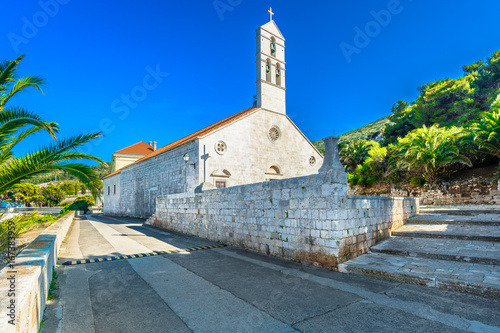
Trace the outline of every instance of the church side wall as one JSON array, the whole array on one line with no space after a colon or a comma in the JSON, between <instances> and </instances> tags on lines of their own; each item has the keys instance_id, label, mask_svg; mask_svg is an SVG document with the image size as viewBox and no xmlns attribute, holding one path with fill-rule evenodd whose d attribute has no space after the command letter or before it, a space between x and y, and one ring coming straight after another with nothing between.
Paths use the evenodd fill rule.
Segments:
<instances>
[{"instance_id":1,"label":"church side wall","mask_svg":"<svg viewBox=\"0 0 500 333\"><path fill-rule=\"evenodd\" d=\"M339 264L368 251L369 247L390 235L391 231L401 226L418 211L418 200L406 198L347 196L347 183L346 174L340 175L340 179L346 179L339 183L339 174L331 172L309 176L207 191L199 194L189 193L157 197L156 216L150 223L156 226L205 238L247 248L260 252L296 260L330 269L337 269Z\"/></svg>"},{"instance_id":2,"label":"church side wall","mask_svg":"<svg viewBox=\"0 0 500 333\"><path fill-rule=\"evenodd\" d=\"M114 215L138 217L148 217L155 212L156 196L184 192L185 190L192 191L199 183L198 142L194 141L176 148L123 169L120 174L120 191L119 208L117 212L113 212ZM184 162L183 157L187 153L190 157L188 165ZM192 163L196 163L196 168L193 167Z\"/></svg>"},{"instance_id":3,"label":"church side wall","mask_svg":"<svg viewBox=\"0 0 500 333\"><path fill-rule=\"evenodd\" d=\"M203 144L211 157L207 161L207 181L215 185L215 181L226 181L228 186L232 186L260 182L270 179L280 179L304 176L317 173L322 164L323 158L300 133L290 120L286 116L272 112L261 110L222 129L215 132L200 140L200 151L203 152ZM277 126L281 134L280 139L274 143L269 139L269 129L273 126ZM227 150L222 156L216 152L216 144L220 140L227 144ZM211 175L216 171L220 174L226 169L232 175L226 179ZM281 175L267 174L271 166L276 166L280 169ZM312 155L315 159L317 164L311 166L309 162ZM201 163L200 181L203 181L203 163Z\"/></svg>"},{"instance_id":4,"label":"church side wall","mask_svg":"<svg viewBox=\"0 0 500 333\"><path fill-rule=\"evenodd\" d=\"M107 215L115 215L119 214L120 210L120 204L119 206L120 198L120 173L104 179L103 192L103 213Z\"/></svg>"}]
</instances>

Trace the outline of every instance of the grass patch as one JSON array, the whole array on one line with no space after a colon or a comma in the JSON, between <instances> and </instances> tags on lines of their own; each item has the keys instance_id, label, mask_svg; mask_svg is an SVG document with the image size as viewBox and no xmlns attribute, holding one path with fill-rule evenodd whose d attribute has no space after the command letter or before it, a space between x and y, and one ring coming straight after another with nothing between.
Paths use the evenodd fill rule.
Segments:
<instances>
[{"instance_id":1,"label":"grass patch","mask_svg":"<svg viewBox=\"0 0 500 333\"><path fill-rule=\"evenodd\" d=\"M54 268L52 275L52 280L49 289L47 299L50 300L54 299L55 293L58 287L57 281L58 277L58 275L55 269Z\"/></svg>"},{"instance_id":2,"label":"grass patch","mask_svg":"<svg viewBox=\"0 0 500 333\"><path fill-rule=\"evenodd\" d=\"M9 231L13 232L15 237L17 237L23 234L38 228L42 227L46 227L50 225L59 218L55 215L39 215L36 213L29 214L21 215L2 221L0 224L0 252L6 249L9 236ZM10 226L12 221L14 226L15 227Z\"/></svg>"}]
</instances>

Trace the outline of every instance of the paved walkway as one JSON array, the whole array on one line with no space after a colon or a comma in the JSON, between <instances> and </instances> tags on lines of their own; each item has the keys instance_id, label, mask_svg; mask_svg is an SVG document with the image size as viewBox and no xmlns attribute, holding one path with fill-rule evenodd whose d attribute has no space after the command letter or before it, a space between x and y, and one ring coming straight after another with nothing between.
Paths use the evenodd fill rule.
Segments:
<instances>
[{"instance_id":1,"label":"paved walkway","mask_svg":"<svg viewBox=\"0 0 500 333\"><path fill-rule=\"evenodd\" d=\"M464 207L460 210L443 208L425 209L424 213L410 220L409 223L392 232L393 237L372 247L372 253L358 257L345 263L341 267L342 271L370 276L375 276L393 280L473 293L500 298L500 209L496 215L492 206L483 211L478 207Z\"/></svg>"},{"instance_id":2,"label":"paved walkway","mask_svg":"<svg viewBox=\"0 0 500 333\"><path fill-rule=\"evenodd\" d=\"M48 305L42 332L313 332L500 332L500 302L490 298L329 271L232 247L220 248L147 257L58 267L58 296ZM143 220L115 218L93 215L85 219L76 219L61 250L60 263L70 260L142 253L164 250L175 250L217 244L206 240L141 225Z\"/></svg>"}]
</instances>

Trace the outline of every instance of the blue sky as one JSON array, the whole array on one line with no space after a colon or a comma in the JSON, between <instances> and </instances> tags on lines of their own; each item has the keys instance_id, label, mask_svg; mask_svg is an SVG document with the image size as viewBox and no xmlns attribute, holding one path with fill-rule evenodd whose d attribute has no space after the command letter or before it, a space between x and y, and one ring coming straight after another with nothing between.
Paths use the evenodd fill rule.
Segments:
<instances>
[{"instance_id":1,"label":"blue sky","mask_svg":"<svg viewBox=\"0 0 500 333\"><path fill-rule=\"evenodd\" d=\"M18 71L23 75L39 74L48 80L43 94L33 91L13 99L9 105L20 105L60 124L60 136L68 136L102 129L106 136L83 149L109 162L112 152L139 141L156 141L162 146L251 106L255 90L255 29L269 21L268 8L272 5L275 20L286 39L287 85L287 113L310 140L350 131L389 114L392 104L400 99L411 100L417 96L417 86L435 79L462 76L461 66L487 57L500 48L498 21L500 4L497 0L471 1L390 0L376 1L314 1L280 0L206 0L176 1L154 0L130 1L24 0L4 5L0 36L0 47L3 59L13 59L22 54L26 55ZM41 134L20 147L18 153L51 140Z\"/></svg>"}]
</instances>

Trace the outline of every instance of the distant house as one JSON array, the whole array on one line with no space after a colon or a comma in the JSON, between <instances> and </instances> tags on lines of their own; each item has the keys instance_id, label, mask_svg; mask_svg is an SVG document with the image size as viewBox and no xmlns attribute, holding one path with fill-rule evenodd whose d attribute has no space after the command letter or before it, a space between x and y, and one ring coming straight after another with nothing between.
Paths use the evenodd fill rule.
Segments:
<instances>
[{"instance_id":1,"label":"distant house","mask_svg":"<svg viewBox=\"0 0 500 333\"><path fill-rule=\"evenodd\" d=\"M156 150L156 142L151 142L148 144L142 141L137 143L117 151L112 155L111 172L114 172L127 166L133 163L151 153Z\"/></svg>"}]
</instances>

